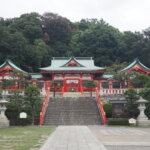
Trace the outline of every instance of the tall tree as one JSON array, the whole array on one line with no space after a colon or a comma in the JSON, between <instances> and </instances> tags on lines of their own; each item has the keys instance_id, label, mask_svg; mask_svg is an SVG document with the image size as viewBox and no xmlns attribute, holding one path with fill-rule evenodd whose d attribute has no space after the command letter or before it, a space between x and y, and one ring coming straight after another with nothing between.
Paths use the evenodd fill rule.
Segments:
<instances>
[{"instance_id":1,"label":"tall tree","mask_svg":"<svg viewBox=\"0 0 150 150\"><path fill-rule=\"evenodd\" d=\"M139 112L138 108L137 110L138 104L135 103L136 100L138 100L137 92L133 89L131 89L133 88L129 89L125 92L125 96L127 101L126 107L128 116L131 117L136 118L138 116Z\"/></svg>"},{"instance_id":2,"label":"tall tree","mask_svg":"<svg viewBox=\"0 0 150 150\"><path fill-rule=\"evenodd\" d=\"M41 103L40 97L40 93L39 89L35 86L30 84L25 90L25 104L30 107L31 107L32 113L32 124L34 124L35 120L35 115L40 112L37 112L40 110L39 107Z\"/></svg>"},{"instance_id":3,"label":"tall tree","mask_svg":"<svg viewBox=\"0 0 150 150\"><path fill-rule=\"evenodd\" d=\"M65 45L63 44L68 45L71 39L73 31L73 24L66 18L60 16L56 14L50 13L45 13L44 15L43 13L42 20L42 26L45 33L47 33L47 36L50 36L46 38L46 41L48 43L52 45L57 45L58 41L60 46L60 44ZM60 54L61 54L65 53L60 51L59 50ZM48 39L50 40L47 41L47 39Z\"/></svg>"}]
</instances>

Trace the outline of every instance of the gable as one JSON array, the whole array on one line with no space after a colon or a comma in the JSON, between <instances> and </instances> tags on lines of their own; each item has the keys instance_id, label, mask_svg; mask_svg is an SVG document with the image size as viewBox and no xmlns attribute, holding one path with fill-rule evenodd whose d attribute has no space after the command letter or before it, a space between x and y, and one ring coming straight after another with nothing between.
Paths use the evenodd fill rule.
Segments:
<instances>
[{"instance_id":1,"label":"gable","mask_svg":"<svg viewBox=\"0 0 150 150\"><path fill-rule=\"evenodd\" d=\"M14 70L25 73L28 73L24 71L17 66L8 59L1 65L0 66L0 72L5 72L14 71Z\"/></svg>"},{"instance_id":2,"label":"gable","mask_svg":"<svg viewBox=\"0 0 150 150\"><path fill-rule=\"evenodd\" d=\"M71 58L68 62L63 65L62 67L82 67L84 66L80 64L75 58Z\"/></svg>"},{"instance_id":3,"label":"gable","mask_svg":"<svg viewBox=\"0 0 150 150\"><path fill-rule=\"evenodd\" d=\"M142 72L148 74L150 74L150 69L143 64L137 59L135 59L132 63L123 69L118 72L128 72L133 71Z\"/></svg>"}]
</instances>

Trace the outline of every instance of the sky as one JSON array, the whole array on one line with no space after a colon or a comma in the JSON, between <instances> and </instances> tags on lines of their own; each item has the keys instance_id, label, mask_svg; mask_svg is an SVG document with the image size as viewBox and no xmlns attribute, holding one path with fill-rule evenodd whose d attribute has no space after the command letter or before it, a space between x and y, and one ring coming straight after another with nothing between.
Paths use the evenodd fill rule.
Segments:
<instances>
[{"instance_id":1,"label":"sky","mask_svg":"<svg viewBox=\"0 0 150 150\"><path fill-rule=\"evenodd\" d=\"M33 12L39 12L37 13L42 14L45 12L51 12L56 13L64 17L65 17L74 22L79 21L84 18L93 18L102 19L111 25L117 28L121 31L141 31L149 27L150 27L150 0L0 0L0 17L6 18L10 18L19 17L21 14Z\"/></svg>"}]
</instances>

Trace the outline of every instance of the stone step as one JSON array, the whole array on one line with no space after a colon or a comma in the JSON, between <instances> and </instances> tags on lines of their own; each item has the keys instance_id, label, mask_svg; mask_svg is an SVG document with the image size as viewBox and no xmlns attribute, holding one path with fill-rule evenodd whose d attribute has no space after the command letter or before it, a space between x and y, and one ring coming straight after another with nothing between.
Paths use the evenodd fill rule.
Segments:
<instances>
[{"instance_id":1,"label":"stone step","mask_svg":"<svg viewBox=\"0 0 150 150\"><path fill-rule=\"evenodd\" d=\"M49 102L44 120L44 125L95 125L93 124L97 125L100 124L100 117L97 105L95 98L89 98L77 97L79 98L72 97L74 98L68 97L64 97L66 98L57 98L53 99L51 98ZM67 94L71 94L73 93L69 93ZM76 92L75 95L77 94Z\"/></svg>"}]
</instances>

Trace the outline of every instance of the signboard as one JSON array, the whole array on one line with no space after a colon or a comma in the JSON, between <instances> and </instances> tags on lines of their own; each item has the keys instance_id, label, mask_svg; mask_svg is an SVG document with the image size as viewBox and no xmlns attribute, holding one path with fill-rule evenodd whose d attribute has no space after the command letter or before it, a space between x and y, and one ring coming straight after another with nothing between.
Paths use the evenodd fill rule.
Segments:
<instances>
[{"instance_id":1,"label":"signboard","mask_svg":"<svg viewBox=\"0 0 150 150\"><path fill-rule=\"evenodd\" d=\"M21 112L19 116L21 118L27 118L27 113L23 112Z\"/></svg>"},{"instance_id":2,"label":"signboard","mask_svg":"<svg viewBox=\"0 0 150 150\"><path fill-rule=\"evenodd\" d=\"M127 121L129 121L129 124L135 125L136 124L136 120L133 118L131 118Z\"/></svg>"}]
</instances>

